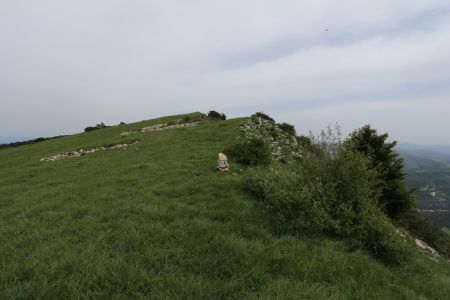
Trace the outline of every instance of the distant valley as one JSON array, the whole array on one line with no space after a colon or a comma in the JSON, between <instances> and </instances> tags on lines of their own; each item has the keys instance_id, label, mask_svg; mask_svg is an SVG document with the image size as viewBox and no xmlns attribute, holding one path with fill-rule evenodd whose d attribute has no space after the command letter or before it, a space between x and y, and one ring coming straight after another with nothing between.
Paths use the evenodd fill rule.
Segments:
<instances>
[{"instance_id":1,"label":"distant valley","mask_svg":"<svg viewBox=\"0 0 450 300\"><path fill-rule=\"evenodd\" d=\"M407 174L407 182L409 187L416 189L417 206L421 210L422 214L432 222L439 226L450 227L450 145L434 145L426 146L411 144L400 144L397 149L404 161Z\"/></svg>"}]
</instances>

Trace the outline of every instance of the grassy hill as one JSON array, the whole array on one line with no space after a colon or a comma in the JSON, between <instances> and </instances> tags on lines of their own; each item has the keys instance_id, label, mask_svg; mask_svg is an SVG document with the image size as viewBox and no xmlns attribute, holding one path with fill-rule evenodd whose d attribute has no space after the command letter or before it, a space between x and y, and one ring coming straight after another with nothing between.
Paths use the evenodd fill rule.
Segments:
<instances>
[{"instance_id":1,"label":"grassy hill","mask_svg":"<svg viewBox=\"0 0 450 300\"><path fill-rule=\"evenodd\" d=\"M122 138L120 133L178 119L184 116L173 116L127 125L116 126L15 148L0 150L0 299L123 299L150 298L173 299L396 299L450 299L450 264L446 261L418 253L408 266L394 267L382 264L362 250L350 251L345 243L323 236L304 236L278 235L273 233L258 204L243 188L242 178L246 171L244 167L231 162L231 171L223 175L215 169L217 154L234 143L238 132L237 126L243 119L219 121L203 119L198 126L150 132L137 132ZM79 149L135 141L140 142L127 148L100 151L80 157L52 162L41 162L41 158Z\"/></svg>"}]
</instances>

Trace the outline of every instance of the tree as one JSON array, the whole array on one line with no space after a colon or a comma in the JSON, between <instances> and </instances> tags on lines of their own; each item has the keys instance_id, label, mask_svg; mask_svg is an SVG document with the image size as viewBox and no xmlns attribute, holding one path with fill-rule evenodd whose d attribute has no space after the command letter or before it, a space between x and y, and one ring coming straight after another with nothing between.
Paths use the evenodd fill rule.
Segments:
<instances>
[{"instance_id":1,"label":"tree","mask_svg":"<svg viewBox=\"0 0 450 300\"><path fill-rule=\"evenodd\" d=\"M378 134L377 130L373 129L370 125L367 125L354 131L346 142L348 146L365 155L370 159L370 168L377 171L382 193L378 200L379 204L392 219L397 219L400 215L414 209L413 193L406 188L405 174L403 170L403 161L399 156L394 149L398 142L388 142L388 133Z\"/></svg>"}]
</instances>

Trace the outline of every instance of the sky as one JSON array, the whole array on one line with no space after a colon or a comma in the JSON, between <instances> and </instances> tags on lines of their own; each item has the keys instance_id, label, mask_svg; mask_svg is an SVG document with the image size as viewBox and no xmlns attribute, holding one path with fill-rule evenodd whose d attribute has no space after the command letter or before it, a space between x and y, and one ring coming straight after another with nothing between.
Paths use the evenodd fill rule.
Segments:
<instances>
[{"instance_id":1,"label":"sky","mask_svg":"<svg viewBox=\"0 0 450 300\"><path fill-rule=\"evenodd\" d=\"M206 112L213 109L234 117L245 116L261 110L279 121L295 124L298 133L316 132L330 124L339 123L345 133L368 123L397 141L424 144L450 144L450 2L446 0L285 0L281 1L253 0L177 0L76 0L1 0L0 5L0 137L38 137L81 132L85 127L99 123L116 124L122 121L131 122L167 115L197 111Z\"/></svg>"}]
</instances>

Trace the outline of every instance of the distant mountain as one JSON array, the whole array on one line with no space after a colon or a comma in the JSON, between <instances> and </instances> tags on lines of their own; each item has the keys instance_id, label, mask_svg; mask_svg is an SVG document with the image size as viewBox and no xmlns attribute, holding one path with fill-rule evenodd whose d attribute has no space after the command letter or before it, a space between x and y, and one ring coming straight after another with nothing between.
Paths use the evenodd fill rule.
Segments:
<instances>
[{"instance_id":1,"label":"distant mountain","mask_svg":"<svg viewBox=\"0 0 450 300\"><path fill-rule=\"evenodd\" d=\"M405 170L418 169L437 169L446 168L447 164L442 162L427 158L428 157L413 155L408 153L400 152L400 156L404 159Z\"/></svg>"},{"instance_id":2,"label":"distant mountain","mask_svg":"<svg viewBox=\"0 0 450 300\"><path fill-rule=\"evenodd\" d=\"M0 136L0 144L7 144L21 141L26 140L27 140L27 138L21 137L12 137L4 136Z\"/></svg>"},{"instance_id":3,"label":"distant mountain","mask_svg":"<svg viewBox=\"0 0 450 300\"><path fill-rule=\"evenodd\" d=\"M408 143L403 143L398 145L398 148L404 149L412 151L425 150L437 152L443 154L450 155L450 144L427 145L423 145Z\"/></svg>"},{"instance_id":4,"label":"distant mountain","mask_svg":"<svg viewBox=\"0 0 450 300\"><path fill-rule=\"evenodd\" d=\"M401 155L405 161L405 169L429 169L448 168L450 165L450 145L427 145L405 144L399 144L396 149Z\"/></svg>"}]
</instances>

